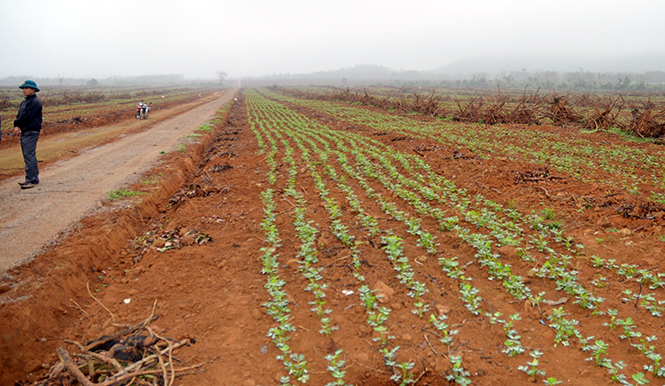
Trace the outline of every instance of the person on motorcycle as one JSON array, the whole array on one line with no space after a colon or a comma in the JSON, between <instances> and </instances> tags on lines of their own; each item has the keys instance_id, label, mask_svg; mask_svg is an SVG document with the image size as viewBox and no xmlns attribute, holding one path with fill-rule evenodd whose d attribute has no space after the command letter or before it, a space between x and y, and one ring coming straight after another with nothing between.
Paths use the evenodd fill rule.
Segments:
<instances>
[{"instance_id":1,"label":"person on motorcycle","mask_svg":"<svg viewBox=\"0 0 665 386\"><path fill-rule=\"evenodd\" d=\"M147 105L147 103L146 105L142 99L138 104L137 107L136 118L138 119L142 119L146 116L146 112L148 108Z\"/></svg>"}]
</instances>

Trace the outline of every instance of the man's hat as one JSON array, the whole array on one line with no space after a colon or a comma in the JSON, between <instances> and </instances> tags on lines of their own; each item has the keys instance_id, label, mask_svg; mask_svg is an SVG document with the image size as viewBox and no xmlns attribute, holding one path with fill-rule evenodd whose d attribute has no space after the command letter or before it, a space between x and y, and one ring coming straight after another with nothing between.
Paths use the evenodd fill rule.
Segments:
<instances>
[{"instance_id":1,"label":"man's hat","mask_svg":"<svg viewBox=\"0 0 665 386\"><path fill-rule=\"evenodd\" d=\"M33 80L26 80L23 84L19 86L20 89L27 88L32 88L36 90L36 92L38 92L40 91L36 84Z\"/></svg>"}]
</instances>

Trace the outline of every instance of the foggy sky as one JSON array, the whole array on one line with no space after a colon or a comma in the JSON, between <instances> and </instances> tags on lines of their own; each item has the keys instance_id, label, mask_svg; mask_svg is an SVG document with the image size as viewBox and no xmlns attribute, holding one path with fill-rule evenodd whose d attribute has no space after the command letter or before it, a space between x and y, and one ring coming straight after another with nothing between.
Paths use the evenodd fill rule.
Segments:
<instances>
[{"instance_id":1,"label":"foggy sky","mask_svg":"<svg viewBox=\"0 0 665 386\"><path fill-rule=\"evenodd\" d=\"M0 77L13 76L55 77L59 74L74 78L166 74L182 74L188 78L214 78L216 70L225 70L230 77L261 76L271 74L325 71L362 64L376 64L399 70L428 70L442 67L466 58L495 57L544 58L537 64L547 71L548 58L582 58L606 61L608 72L617 58L665 53L665 0L617 0L561 0L554 2L527 0L412 0L408 1L376 0L216 0L162 1L0 0ZM650 70L665 70L665 63L656 63Z\"/></svg>"}]
</instances>

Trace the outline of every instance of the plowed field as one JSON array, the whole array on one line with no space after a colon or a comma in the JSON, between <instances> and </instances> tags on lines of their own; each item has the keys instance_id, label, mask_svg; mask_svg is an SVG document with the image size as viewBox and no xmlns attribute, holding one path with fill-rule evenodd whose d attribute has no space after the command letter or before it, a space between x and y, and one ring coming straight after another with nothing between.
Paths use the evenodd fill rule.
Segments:
<instances>
[{"instance_id":1,"label":"plowed field","mask_svg":"<svg viewBox=\"0 0 665 386\"><path fill-rule=\"evenodd\" d=\"M3 282L23 284L2 294L2 360L2 382L40 380L57 361L55 350L67 339L86 342L117 332L119 324L142 322L154 311L153 329L164 336L196 342L176 351L176 366L202 365L176 379L175 384L216 385L333 384L376 385L519 384L536 383L587 385L646 382L663 385L662 351L665 274L662 258L665 245L665 151L655 144L627 142L616 135L545 126L462 124L341 103L301 100L264 90L246 90L221 123L186 152L176 152L143 179L160 181L149 194L128 201L132 208L83 220L83 225L62 244L12 272ZM66 384L65 371L52 384ZM148 377L134 384L151 384Z\"/></svg>"}]
</instances>

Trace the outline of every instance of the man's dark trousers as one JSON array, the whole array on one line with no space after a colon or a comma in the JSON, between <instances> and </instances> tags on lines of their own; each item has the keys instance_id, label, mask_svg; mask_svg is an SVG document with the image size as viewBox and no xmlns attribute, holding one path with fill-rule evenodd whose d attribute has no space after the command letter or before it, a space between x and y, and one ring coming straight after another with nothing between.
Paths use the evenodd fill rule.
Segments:
<instances>
[{"instance_id":1,"label":"man's dark trousers","mask_svg":"<svg viewBox=\"0 0 665 386\"><path fill-rule=\"evenodd\" d=\"M39 183L39 173L36 155L36 149L37 143L40 133L39 131L28 131L21 134L20 140L25 166L26 179L25 182L32 183Z\"/></svg>"}]
</instances>

